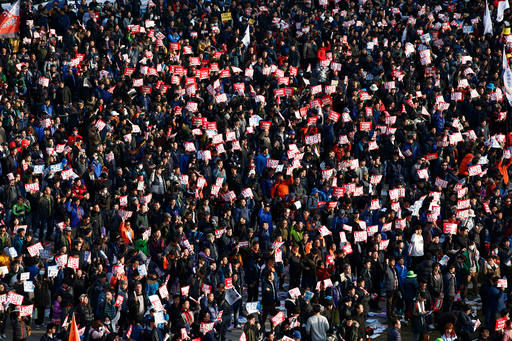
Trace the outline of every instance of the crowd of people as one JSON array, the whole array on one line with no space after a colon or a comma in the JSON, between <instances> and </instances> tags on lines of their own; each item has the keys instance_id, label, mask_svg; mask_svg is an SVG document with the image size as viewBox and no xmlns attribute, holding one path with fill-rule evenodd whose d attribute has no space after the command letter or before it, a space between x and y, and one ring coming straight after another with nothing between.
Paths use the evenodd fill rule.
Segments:
<instances>
[{"instance_id":1,"label":"crowd of people","mask_svg":"<svg viewBox=\"0 0 512 341\"><path fill-rule=\"evenodd\" d=\"M117 0L112 2L58 0L43 4L22 2L20 31L16 38L0 40L0 271L0 339L28 340L33 329L42 329L44 341L67 340L74 317L83 340L248 340L336 340L359 341L378 335L368 321L378 315L387 321L380 338L426 340L437 332L443 340L512 340L508 278L512 278L512 185L509 178L512 163L511 92L503 76L512 52L509 1L370 0L234 1Z\"/></svg>"}]
</instances>

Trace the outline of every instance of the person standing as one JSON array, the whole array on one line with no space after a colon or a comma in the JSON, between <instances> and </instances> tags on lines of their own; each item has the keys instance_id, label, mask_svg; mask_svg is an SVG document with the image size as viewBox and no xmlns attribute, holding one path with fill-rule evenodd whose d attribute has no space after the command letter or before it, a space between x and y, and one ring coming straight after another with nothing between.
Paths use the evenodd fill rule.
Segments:
<instances>
[{"instance_id":1,"label":"person standing","mask_svg":"<svg viewBox=\"0 0 512 341\"><path fill-rule=\"evenodd\" d=\"M247 318L247 322L244 326L243 332L245 335L247 341L256 341L257 339L259 326L256 323L256 317L253 313Z\"/></svg>"},{"instance_id":2,"label":"person standing","mask_svg":"<svg viewBox=\"0 0 512 341\"><path fill-rule=\"evenodd\" d=\"M391 321L395 316L394 310L395 304L397 297L399 284L398 275L395 266L395 259L391 257L388 260L385 270L384 277L384 287L386 291L386 311L388 320Z\"/></svg>"},{"instance_id":3,"label":"person standing","mask_svg":"<svg viewBox=\"0 0 512 341\"><path fill-rule=\"evenodd\" d=\"M456 286L455 269L455 265L451 264L448 268L448 270L444 276L443 279L444 294L443 309L444 312L448 312L452 310L453 301L456 294Z\"/></svg>"},{"instance_id":4,"label":"person standing","mask_svg":"<svg viewBox=\"0 0 512 341\"><path fill-rule=\"evenodd\" d=\"M412 269L416 268L416 265L420 263L423 259L424 253L424 241L422 233L422 229L421 225L417 225L415 229L415 233L413 234L411 238L410 251L410 255L412 258Z\"/></svg>"},{"instance_id":5,"label":"person standing","mask_svg":"<svg viewBox=\"0 0 512 341\"><path fill-rule=\"evenodd\" d=\"M269 314L273 316L275 308L279 303L278 295L274 280L274 272L268 272L265 278L262 283L262 296L263 314L261 323L263 327Z\"/></svg>"},{"instance_id":6,"label":"person standing","mask_svg":"<svg viewBox=\"0 0 512 341\"><path fill-rule=\"evenodd\" d=\"M420 293L416 299L413 310L412 315L412 319L413 341L419 341L423 339L428 330L427 325L426 318L427 312L425 308L425 298Z\"/></svg>"},{"instance_id":7,"label":"person standing","mask_svg":"<svg viewBox=\"0 0 512 341\"><path fill-rule=\"evenodd\" d=\"M321 306L317 304L312 307L314 312L313 316L309 317L307 321L306 327L306 331L310 336L312 341L323 341L327 339L327 332L329 329L329 325L328 321L326 317L320 314L321 310Z\"/></svg>"},{"instance_id":8,"label":"person standing","mask_svg":"<svg viewBox=\"0 0 512 341\"><path fill-rule=\"evenodd\" d=\"M25 341L29 337L28 333L28 328L26 323L21 315L21 308L17 305L14 310L13 325L13 340L21 341Z\"/></svg>"},{"instance_id":9,"label":"person standing","mask_svg":"<svg viewBox=\"0 0 512 341\"><path fill-rule=\"evenodd\" d=\"M39 233L39 240L43 240L44 235L48 239L53 235L53 229L54 225L53 220L55 201L51 193L51 187L46 187L40 196L38 204Z\"/></svg>"}]
</instances>

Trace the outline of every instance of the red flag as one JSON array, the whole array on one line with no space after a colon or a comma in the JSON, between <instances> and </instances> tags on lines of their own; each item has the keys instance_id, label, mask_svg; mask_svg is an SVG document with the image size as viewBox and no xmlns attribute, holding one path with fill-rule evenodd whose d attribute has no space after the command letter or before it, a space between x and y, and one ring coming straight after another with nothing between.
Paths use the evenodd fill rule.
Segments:
<instances>
[{"instance_id":1,"label":"red flag","mask_svg":"<svg viewBox=\"0 0 512 341\"><path fill-rule=\"evenodd\" d=\"M131 336L133 328L133 327L130 323L130 326L126 333L126 337L129 339Z\"/></svg>"},{"instance_id":2,"label":"red flag","mask_svg":"<svg viewBox=\"0 0 512 341\"><path fill-rule=\"evenodd\" d=\"M19 34L20 18L20 1L15 2L9 10L5 10L0 16L0 38L11 38L15 37L18 32Z\"/></svg>"},{"instance_id":3,"label":"red flag","mask_svg":"<svg viewBox=\"0 0 512 341\"><path fill-rule=\"evenodd\" d=\"M76 322L74 313L73 312L71 328L70 331L68 341L80 341L80 337L78 329Z\"/></svg>"}]
</instances>

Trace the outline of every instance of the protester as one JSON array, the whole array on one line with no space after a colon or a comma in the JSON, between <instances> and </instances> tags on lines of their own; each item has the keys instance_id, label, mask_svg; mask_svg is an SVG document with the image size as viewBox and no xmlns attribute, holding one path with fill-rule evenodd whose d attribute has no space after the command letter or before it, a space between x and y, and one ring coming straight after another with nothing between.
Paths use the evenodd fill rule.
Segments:
<instances>
[{"instance_id":1,"label":"protester","mask_svg":"<svg viewBox=\"0 0 512 341\"><path fill-rule=\"evenodd\" d=\"M306 326L306 332L310 337L312 341L318 341L327 339L327 332L329 329L329 325L328 321L326 317L321 315L321 306L317 304L313 306L313 310L314 314L308 318Z\"/></svg>"}]
</instances>

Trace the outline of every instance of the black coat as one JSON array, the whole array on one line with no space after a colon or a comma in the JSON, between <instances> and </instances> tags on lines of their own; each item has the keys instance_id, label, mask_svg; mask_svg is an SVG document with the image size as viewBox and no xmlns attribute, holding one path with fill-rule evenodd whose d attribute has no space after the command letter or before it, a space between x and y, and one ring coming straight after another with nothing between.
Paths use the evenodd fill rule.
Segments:
<instances>
[{"instance_id":1,"label":"black coat","mask_svg":"<svg viewBox=\"0 0 512 341\"><path fill-rule=\"evenodd\" d=\"M401 341L401 336L400 331L395 328L391 328L388 332L387 337L387 341Z\"/></svg>"},{"instance_id":2,"label":"black coat","mask_svg":"<svg viewBox=\"0 0 512 341\"><path fill-rule=\"evenodd\" d=\"M443 276L444 294L447 297L454 297L456 294L456 280L455 276L453 276L448 272Z\"/></svg>"},{"instance_id":3,"label":"black coat","mask_svg":"<svg viewBox=\"0 0 512 341\"><path fill-rule=\"evenodd\" d=\"M395 268L388 265L386 265L384 275L384 287L386 291L392 291L398 289L398 287L394 285L398 282L398 276Z\"/></svg>"},{"instance_id":4,"label":"black coat","mask_svg":"<svg viewBox=\"0 0 512 341\"><path fill-rule=\"evenodd\" d=\"M262 283L262 304L265 305L271 305L278 304L279 302L277 294L277 291L273 282L272 282L267 279L265 279Z\"/></svg>"}]
</instances>

